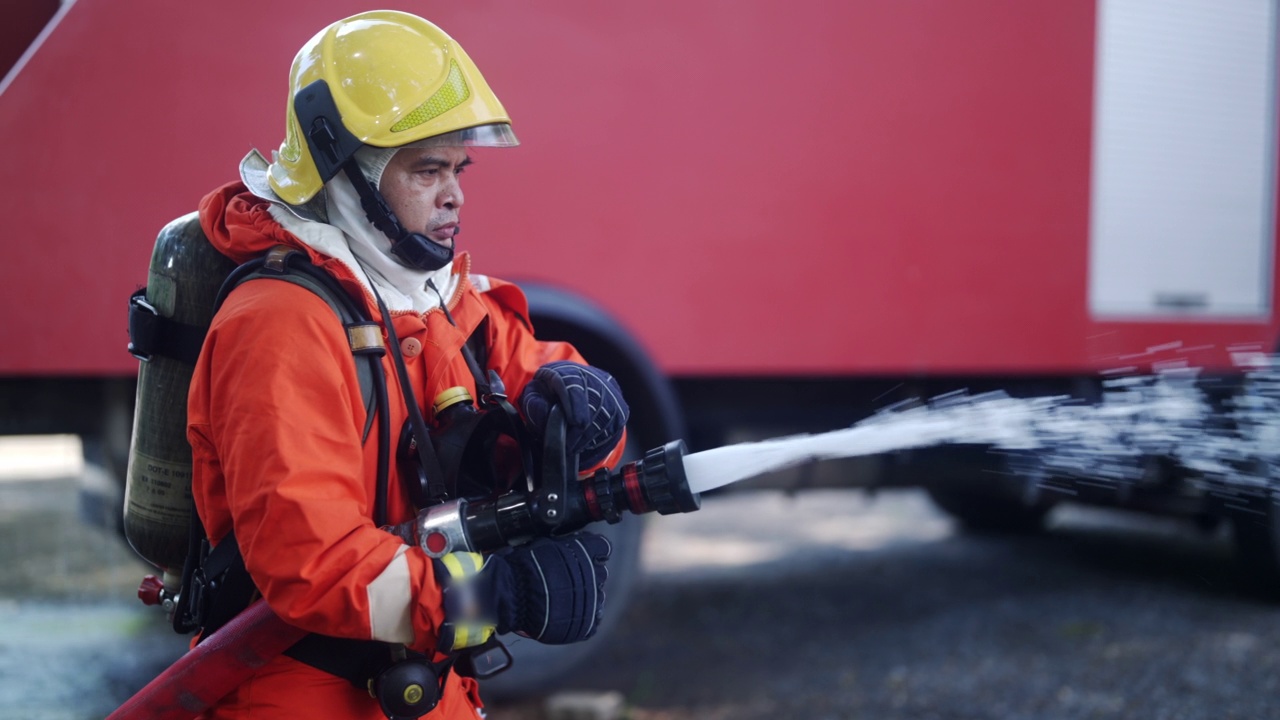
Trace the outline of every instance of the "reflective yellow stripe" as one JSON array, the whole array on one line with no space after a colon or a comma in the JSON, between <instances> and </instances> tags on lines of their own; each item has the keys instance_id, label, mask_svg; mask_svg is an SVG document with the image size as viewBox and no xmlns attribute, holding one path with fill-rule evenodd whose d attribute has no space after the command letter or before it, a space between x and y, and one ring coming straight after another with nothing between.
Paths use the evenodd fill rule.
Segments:
<instances>
[{"instance_id":1,"label":"reflective yellow stripe","mask_svg":"<svg viewBox=\"0 0 1280 720\"><path fill-rule=\"evenodd\" d=\"M457 579L465 576L460 563L455 554L450 553L443 556L440 559L448 571L451 578Z\"/></svg>"},{"instance_id":2,"label":"reflective yellow stripe","mask_svg":"<svg viewBox=\"0 0 1280 720\"><path fill-rule=\"evenodd\" d=\"M448 572L450 579L445 598L445 610L448 620L440 626L439 649L446 653L484 644L495 634L495 627L492 623L476 622L480 613L475 587L469 582L485 567L482 554L470 552L448 553L439 559Z\"/></svg>"},{"instance_id":3,"label":"reflective yellow stripe","mask_svg":"<svg viewBox=\"0 0 1280 720\"><path fill-rule=\"evenodd\" d=\"M467 577L473 576L479 573L483 566L483 558L481 554L477 553L456 553L463 556L459 559L463 561L463 565L468 568Z\"/></svg>"},{"instance_id":4,"label":"reflective yellow stripe","mask_svg":"<svg viewBox=\"0 0 1280 720\"><path fill-rule=\"evenodd\" d=\"M462 104L470 97L471 93L461 70L456 61L451 59L447 76L445 82L433 95L391 127L391 132L401 132L425 123Z\"/></svg>"},{"instance_id":5,"label":"reflective yellow stripe","mask_svg":"<svg viewBox=\"0 0 1280 720\"><path fill-rule=\"evenodd\" d=\"M483 644L489 640L495 633L494 625L471 623L448 624L447 629L452 631L452 642L445 650L454 651ZM442 633L442 641L447 638L448 633Z\"/></svg>"},{"instance_id":6,"label":"reflective yellow stripe","mask_svg":"<svg viewBox=\"0 0 1280 720\"><path fill-rule=\"evenodd\" d=\"M472 623L447 623L441 626L439 641L439 650L446 652L451 652L482 644L495 634L495 627L491 625Z\"/></svg>"},{"instance_id":7,"label":"reflective yellow stripe","mask_svg":"<svg viewBox=\"0 0 1280 720\"><path fill-rule=\"evenodd\" d=\"M461 552L446 554L440 559L448 571L453 580L465 580L478 574L483 565L483 557L478 553Z\"/></svg>"}]
</instances>

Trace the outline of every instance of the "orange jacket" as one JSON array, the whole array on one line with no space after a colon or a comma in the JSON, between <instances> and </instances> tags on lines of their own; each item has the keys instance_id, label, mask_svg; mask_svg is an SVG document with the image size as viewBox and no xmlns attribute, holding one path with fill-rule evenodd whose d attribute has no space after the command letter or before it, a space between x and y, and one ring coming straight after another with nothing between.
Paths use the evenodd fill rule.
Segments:
<instances>
[{"instance_id":1,"label":"orange jacket","mask_svg":"<svg viewBox=\"0 0 1280 720\"><path fill-rule=\"evenodd\" d=\"M285 282L252 281L232 291L209 329L190 388L188 437L194 453L193 494L204 526L215 545L233 528L249 573L275 614L302 629L331 636L401 642L420 652L433 652L442 618L441 595L426 554L373 525L378 429L362 443L366 416L353 358L343 327L324 300L304 288ZM431 400L444 389L462 384L475 393L474 382L460 349L486 316L490 367L497 371L513 399L542 364L561 359L584 361L568 343L536 341L528 320L526 299L515 285L469 274L469 256L460 254L453 267L461 282L448 304L457 328L440 311L391 313L417 399L429 423ZM209 717L301 717L382 718L375 701L345 681L281 655L225 701ZM347 265L309 249L270 217L267 204L234 182L206 196L199 207L202 226L213 245L236 262L244 262L281 243L306 250L315 264L334 276L354 296L363 299L370 316L381 322L376 305ZM475 718L480 703L474 681L450 673L443 699L430 718ZM390 356L385 357L393 447L408 414ZM416 514L403 491L393 460L389 483L388 520L394 525ZM603 464L617 462L623 442Z\"/></svg>"}]
</instances>

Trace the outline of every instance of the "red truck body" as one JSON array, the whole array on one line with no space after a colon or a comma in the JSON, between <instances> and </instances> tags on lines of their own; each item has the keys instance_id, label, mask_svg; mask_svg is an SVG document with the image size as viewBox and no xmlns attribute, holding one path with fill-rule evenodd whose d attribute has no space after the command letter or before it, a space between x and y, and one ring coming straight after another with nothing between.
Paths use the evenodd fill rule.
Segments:
<instances>
[{"instance_id":1,"label":"red truck body","mask_svg":"<svg viewBox=\"0 0 1280 720\"><path fill-rule=\"evenodd\" d=\"M1261 308L1241 315L1188 312L1128 318L1090 309L1091 213L1101 6L1090 2L1029 3L1012 0L829 3L824 1L602 3L576 0L551 3L391 4L429 17L462 41L510 112L522 144L518 149L480 151L468 178L462 243L483 273L552 282L600 304L623 324L667 374L685 378L1085 375L1128 364L1152 347L1181 342L1171 353L1198 365L1225 366L1238 345L1269 346L1276 336L1272 221L1255 272L1265 277ZM137 371L125 348L125 297L144 282L153 238L164 222L193 209L203 193L235 178L237 161L253 146L269 153L283 137L287 69L296 49L326 22L368 8L354 1L175 3L81 0L66 4L6 78L0 96L0 214L5 221L0 308L0 376L126 377Z\"/></svg>"},{"instance_id":2,"label":"red truck body","mask_svg":"<svg viewBox=\"0 0 1280 720\"><path fill-rule=\"evenodd\" d=\"M1127 367L1141 373L1166 363L1205 367L1224 398L1242 391L1234 364L1275 346L1276 314L1276 10L1274 2L943 0L708 0L388 3L434 20L464 45L510 113L521 147L479 151L467 177L461 241L479 272L528 282L539 333L567 339L620 379L633 411L628 435L640 449L683 435L693 450L750 437L840 427L888 405L962 388L1099 398L1103 371ZM138 362L127 354L126 298L144 282L156 232L235 176L239 160L254 146L268 155L283 139L289 65L296 50L325 24L371 7L355 0L300 3L69 0L0 9L0 64L24 52L0 84L0 214L5 255L0 274L0 433L75 432L85 438L86 456L124 475ZM782 483L868 486L925 485L942 508L973 528L1038 528L1052 503L1065 499L1234 523L1244 559L1280 589L1280 507L1265 484L1213 487L1159 458L1134 458L1145 470L1133 484L1084 483L1051 496L985 448L953 447L839 467L827 481L804 469ZM611 593L623 599L637 566L639 526L623 524L610 570ZM518 687L541 690L566 665L539 660ZM119 523L119 487L89 513Z\"/></svg>"}]
</instances>

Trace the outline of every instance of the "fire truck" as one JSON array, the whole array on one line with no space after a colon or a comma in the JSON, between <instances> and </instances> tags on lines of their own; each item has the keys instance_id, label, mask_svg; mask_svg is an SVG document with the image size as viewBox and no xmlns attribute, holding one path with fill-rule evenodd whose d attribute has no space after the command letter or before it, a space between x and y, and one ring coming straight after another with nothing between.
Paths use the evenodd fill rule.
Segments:
<instances>
[{"instance_id":1,"label":"fire truck","mask_svg":"<svg viewBox=\"0 0 1280 720\"><path fill-rule=\"evenodd\" d=\"M696 450L739 439L843 427L897 401L963 389L1098 399L1105 371L1149 372L1164 362L1202 368L1225 396L1240 392L1238 360L1272 352L1276 337L1276 3L1270 0L1109 0L1031 3L1014 0L647 2L554 1L537 3L387 3L429 17L465 45L512 116L520 148L476 153L463 246L483 272L523 283L540 336L566 339L619 378L634 409L633 444L644 449L681 436ZM0 9L0 178L5 256L0 287L0 433L79 433L91 457L120 473L127 452L138 362L126 352L125 298L143 283L155 233L234 175L238 161L253 146L268 153L283 139L286 73L294 51L322 25L369 7L356 1L161 3L138 0L32 0ZM998 478L1000 456L961 446L873 463L870 470L786 480L855 486L926 485L940 506L974 528L1025 529L1037 527L1055 498L1029 498ZM1138 488L1070 498L1235 525L1243 556L1255 572L1275 572L1280 510L1265 496L1244 516L1213 504L1175 468L1159 466Z\"/></svg>"}]
</instances>

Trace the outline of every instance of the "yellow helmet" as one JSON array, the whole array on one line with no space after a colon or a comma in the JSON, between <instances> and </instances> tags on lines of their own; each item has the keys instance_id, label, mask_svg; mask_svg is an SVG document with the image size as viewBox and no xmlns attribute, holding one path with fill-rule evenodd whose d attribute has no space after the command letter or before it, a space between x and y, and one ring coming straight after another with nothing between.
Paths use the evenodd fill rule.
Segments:
<instances>
[{"instance_id":1,"label":"yellow helmet","mask_svg":"<svg viewBox=\"0 0 1280 720\"><path fill-rule=\"evenodd\" d=\"M285 202L299 206L314 197L363 144L381 147L399 147L429 138L460 145L485 146L512 146L518 144L504 108L460 45L434 24L411 14L394 11L370 11L330 24L303 46L292 63L285 139L268 169L270 187Z\"/></svg>"}]
</instances>

